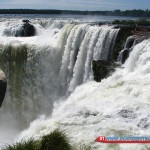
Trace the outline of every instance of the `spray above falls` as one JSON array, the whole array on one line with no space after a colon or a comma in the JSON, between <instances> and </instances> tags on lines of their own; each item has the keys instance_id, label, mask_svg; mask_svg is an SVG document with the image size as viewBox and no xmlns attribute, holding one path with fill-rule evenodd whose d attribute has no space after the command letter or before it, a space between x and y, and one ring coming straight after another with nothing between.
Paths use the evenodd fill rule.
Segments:
<instances>
[{"instance_id":1,"label":"spray above falls","mask_svg":"<svg viewBox=\"0 0 150 150\"><path fill-rule=\"evenodd\" d=\"M130 149L137 150L148 149L150 145L138 144L114 144L104 144L93 142L99 136L117 136L115 137L124 136L149 136L150 128L149 129L150 115L149 110L150 70L149 72L150 64L150 51L149 53L150 45L150 40L148 39L136 45L133 49L124 65L117 69L111 76L103 80L100 84L94 81L90 81L77 87L73 93L68 97L66 101L62 102L59 106L56 105L51 116L49 117L41 116L31 124L29 128L21 133L19 137L19 141L23 138L28 139L32 137L35 139L39 139L43 136L51 132L56 129L59 129L65 132L70 139L71 142L79 148L80 148L80 145L86 145L93 149L102 149L106 150L113 149L119 149L123 150Z\"/></svg>"},{"instance_id":2,"label":"spray above falls","mask_svg":"<svg viewBox=\"0 0 150 150\"><path fill-rule=\"evenodd\" d=\"M0 64L7 77L8 85L6 97L5 101L0 110L0 133L1 131L0 141L9 141L9 136L18 140L33 138L38 139L56 129L60 129L66 133L72 144L78 146L83 145L90 146L94 149L126 149L125 145L103 145L94 143L95 138L101 135L107 136L127 136L139 135L146 136L149 132L149 84L150 80L149 75L149 54L150 40L145 38L138 42L126 37L122 40L122 36L119 29L106 25L99 26L86 23L75 22L63 20L41 19L32 19L31 23L37 31L34 37L15 37L15 33L21 25L22 20L16 19L4 19L0 24ZM109 62L114 56L114 51L118 54L118 39L121 40L119 47L124 43L124 49L128 49L130 52L126 61L118 67L115 70L109 77L102 80L99 84L93 80L92 62L100 61ZM127 149L137 149L137 145L128 145ZM9 132L5 140L4 138L9 128L14 132ZM140 145L138 149L147 148L147 145ZM19 132L28 127L30 127L21 133ZM20 133L17 138L15 133Z\"/></svg>"},{"instance_id":3,"label":"spray above falls","mask_svg":"<svg viewBox=\"0 0 150 150\"><path fill-rule=\"evenodd\" d=\"M53 109L53 105L56 101L60 101L65 99L74 91L77 86L87 82L88 81L93 79L91 62L95 60L99 59L106 60L110 59L117 34L119 30L107 25L101 26L87 24L68 22L70 21L56 20L31 20L31 23L36 30L36 35L32 37L15 37L15 31L18 31L18 21L21 27L21 20L14 19L10 20L3 20L0 24L0 66L7 75L8 83L6 98L0 114L0 119L9 124L9 120L5 119L10 115L12 118L12 123L18 129L22 129L28 126L31 121L42 114L50 115ZM6 30L10 34L6 34Z\"/></svg>"}]
</instances>

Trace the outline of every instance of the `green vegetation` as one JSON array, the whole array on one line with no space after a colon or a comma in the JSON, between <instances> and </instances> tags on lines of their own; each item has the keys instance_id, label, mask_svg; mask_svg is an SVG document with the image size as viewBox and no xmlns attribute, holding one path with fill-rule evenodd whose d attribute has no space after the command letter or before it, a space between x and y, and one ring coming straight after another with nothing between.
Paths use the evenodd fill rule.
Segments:
<instances>
[{"instance_id":1,"label":"green vegetation","mask_svg":"<svg viewBox=\"0 0 150 150\"><path fill-rule=\"evenodd\" d=\"M38 141L38 140L36 141L32 139L31 139L27 141L22 141L12 145L9 145L2 149L3 150L90 150L92 149L91 146L83 145L78 145L77 148L74 144L74 146L71 146L68 139L64 133L58 130L56 130L51 133L47 135L42 137L42 139Z\"/></svg>"},{"instance_id":2,"label":"green vegetation","mask_svg":"<svg viewBox=\"0 0 150 150\"><path fill-rule=\"evenodd\" d=\"M138 22L137 23L138 25L149 26L150 26L150 21L146 20L146 18L140 18Z\"/></svg>"},{"instance_id":3,"label":"green vegetation","mask_svg":"<svg viewBox=\"0 0 150 150\"><path fill-rule=\"evenodd\" d=\"M30 141L23 141L19 143L17 143L11 146L9 145L5 148L2 150L40 150L39 147L39 143L32 140L28 140Z\"/></svg>"},{"instance_id":4,"label":"green vegetation","mask_svg":"<svg viewBox=\"0 0 150 150\"><path fill-rule=\"evenodd\" d=\"M41 143L40 150L71 150L71 145L69 143L67 138L66 138L65 134L59 131L60 130L55 130L55 131L48 135L43 137Z\"/></svg>"},{"instance_id":5,"label":"green vegetation","mask_svg":"<svg viewBox=\"0 0 150 150\"><path fill-rule=\"evenodd\" d=\"M112 24L126 25L134 26L137 25L146 26L150 26L150 21L146 20L146 18L141 18L138 20L121 20L123 21L117 20L113 21Z\"/></svg>"},{"instance_id":6,"label":"green vegetation","mask_svg":"<svg viewBox=\"0 0 150 150\"><path fill-rule=\"evenodd\" d=\"M132 20L120 20L122 21L118 20L115 20L111 23L113 24L117 24L130 25L135 25L136 22Z\"/></svg>"},{"instance_id":7,"label":"green vegetation","mask_svg":"<svg viewBox=\"0 0 150 150\"><path fill-rule=\"evenodd\" d=\"M89 15L98 15L115 16L124 16L141 17L150 17L150 10L147 9L147 10L136 9L132 10L127 10L123 11L119 10L109 11L83 11L67 10L48 10L50 9L44 10L27 9L0 9L0 14L72 14Z\"/></svg>"},{"instance_id":8,"label":"green vegetation","mask_svg":"<svg viewBox=\"0 0 150 150\"><path fill-rule=\"evenodd\" d=\"M23 141L19 143L17 143L11 146L12 145L5 146L7 147L2 150L72 150L72 148L65 134L62 132L58 130L56 130L54 131L48 135L44 136L43 137L41 141L35 141L31 139L32 140L27 141Z\"/></svg>"}]
</instances>

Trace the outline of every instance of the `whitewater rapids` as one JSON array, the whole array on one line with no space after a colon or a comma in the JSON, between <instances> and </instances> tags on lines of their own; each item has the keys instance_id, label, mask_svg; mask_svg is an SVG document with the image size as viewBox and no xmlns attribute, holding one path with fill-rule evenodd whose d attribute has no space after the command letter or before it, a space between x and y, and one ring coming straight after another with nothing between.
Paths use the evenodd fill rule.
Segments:
<instances>
[{"instance_id":1,"label":"whitewater rapids","mask_svg":"<svg viewBox=\"0 0 150 150\"><path fill-rule=\"evenodd\" d=\"M116 149L123 150L141 150L150 148L150 146L137 144L129 145L109 145L97 143L94 140L99 136L149 136L150 130L150 115L149 111L150 103L150 50L150 40L146 40L134 47L127 61L108 78L99 83L93 82L93 75L91 67L92 60L110 60L113 48L119 29L115 29L111 26L99 26L86 23L72 22L62 20L40 19L34 19L30 21L36 29L36 36L27 38L19 37L14 37L16 31L20 29L22 23L20 19L1 19L0 24L0 65L7 76L8 84L7 95L0 113L0 146L12 142L15 137L15 141L32 138L38 139L54 130L58 128L66 133L71 143L79 149L80 145L91 146L91 149L102 150ZM15 136L20 133L18 137Z\"/></svg>"},{"instance_id":2,"label":"whitewater rapids","mask_svg":"<svg viewBox=\"0 0 150 150\"><path fill-rule=\"evenodd\" d=\"M68 99L60 104L55 106L51 117L46 117L42 116L38 119L31 123L29 128L20 134L19 140L23 138L27 139L31 137L38 139L54 130L54 129L58 128L64 131L68 136L73 144L80 146L81 145L90 145L94 149L102 149L107 150L111 149L128 150L130 149L135 150L141 150L150 148L150 145L130 144L111 145L96 143L93 141L99 136L149 136L150 130L150 114L149 110L150 106L150 93L149 95L150 87L150 40L146 40L141 43L135 46L128 59L122 67L117 69L113 75L99 83L93 82L95 81L90 81L82 85L77 87L74 92L70 95Z\"/></svg>"},{"instance_id":3,"label":"whitewater rapids","mask_svg":"<svg viewBox=\"0 0 150 150\"><path fill-rule=\"evenodd\" d=\"M105 26L92 25L88 23L75 22L63 20L45 19L34 19L30 20L36 30L36 35L32 37L15 37L16 33L21 29L22 23L21 19L0 19L0 66L7 76L8 86L6 96L1 110L0 111L0 132L2 133L0 136L0 145L5 145L5 143L10 143L15 139L16 135L29 126L30 123L41 115L50 116L56 104L64 103L68 97L78 86L93 80L93 74L91 65L93 60L98 60L100 59L107 60L111 58L113 48L119 29L115 29L111 26L103 25Z\"/></svg>"}]
</instances>

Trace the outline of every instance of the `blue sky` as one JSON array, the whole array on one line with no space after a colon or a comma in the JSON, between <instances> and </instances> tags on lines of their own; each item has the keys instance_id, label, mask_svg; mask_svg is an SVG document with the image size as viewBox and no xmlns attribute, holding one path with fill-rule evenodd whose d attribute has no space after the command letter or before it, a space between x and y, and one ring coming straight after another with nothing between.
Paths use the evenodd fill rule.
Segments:
<instances>
[{"instance_id":1,"label":"blue sky","mask_svg":"<svg viewBox=\"0 0 150 150\"><path fill-rule=\"evenodd\" d=\"M0 9L7 8L20 8L39 9L59 9L76 10L110 10L119 9L123 10L130 9L150 9L150 0L0 0Z\"/></svg>"}]
</instances>

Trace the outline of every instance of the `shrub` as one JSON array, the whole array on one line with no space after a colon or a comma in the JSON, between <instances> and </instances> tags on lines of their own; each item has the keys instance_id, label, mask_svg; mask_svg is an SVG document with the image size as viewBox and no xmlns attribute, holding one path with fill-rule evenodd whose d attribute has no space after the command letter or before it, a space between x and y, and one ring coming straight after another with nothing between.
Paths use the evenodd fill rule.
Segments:
<instances>
[{"instance_id":1,"label":"shrub","mask_svg":"<svg viewBox=\"0 0 150 150\"><path fill-rule=\"evenodd\" d=\"M13 145L9 145L2 149L3 150L74 150L79 149L70 145L66 136L64 133L58 130L56 130L54 131L48 135L42 137L41 141L35 141L31 139L27 141L23 141L16 143ZM88 146L81 145L80 148L80 150L90 150L90 147Z\"/></svg>"},{"instance_id":2,"label":"shrub","mask_svg":"<svg viewBox=\"0 0 150 150\"><path fill-rule=\"evenodd\" d=\"M11 146L12 145L5 146L7 147L2 150L39 150L38 146L39 148L39 142L31 140L27 141L23 141L19 143L17 143Z\"/></svg>"},{"instance_id":3,"label":"shrub","mask_svg":"<svg viewBox=\"0 0 150 150\"><path fill-rule=\"evenodd\" d=\"M150 26L150 21L146 20L146 18L140 18L138 22L139 25L148 26Z\"/></svg>"},{"instance_id":4,"label":"shrub","mask_svg":"<svg viewBox=\"0 0 150 150\"><path fill-rule=\"evenodd\" d=\"M122 21L118 20L115 20L111 23L114 24L125 25L129 25L132 26L136 24L139 25L146 26L150 26L150 21L146 20L146 18L141 18L137 21L131 20L120 20Z\"/></svg>"},{"instance_id":5,"label":"shrub","mask_svg":"<svg viewBox=\"0 0 150 150\"><path fill-rule=\"evenodd\" d=\"M68 142L68 140L64 133L60 132L59 130L56 130L50 134L45 136L42 138L40 150L71 150L71 146Z\"/></svg>"}]
</instances>

